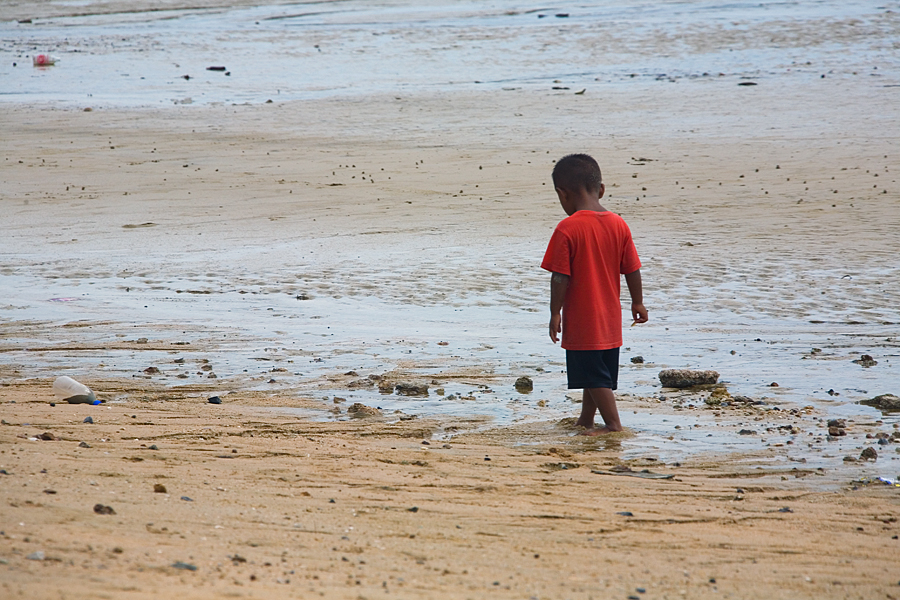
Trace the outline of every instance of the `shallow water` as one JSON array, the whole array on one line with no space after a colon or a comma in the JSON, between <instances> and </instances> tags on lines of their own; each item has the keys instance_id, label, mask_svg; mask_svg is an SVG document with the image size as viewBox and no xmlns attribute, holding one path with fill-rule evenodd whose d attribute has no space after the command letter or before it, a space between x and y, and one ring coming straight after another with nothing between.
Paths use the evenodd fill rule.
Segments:
<instances>
[{"instance_id":1,"label":"shallow water","mask_svg":"<svg viewBox=\"0 0 900 600\"><path fill-rule=\"evenodd\" d=\"M718 1L618 3L606 0L583 3L571 8L555 8L536 2L342 2L88 15L37 19L28 25L9 20L0 24L0 101L102 106L157 106L175 103L254 103L327 97L344 98L380 94L408 94L479 89L569 87L573 90L601 84L704 77L763 78L786 75L808 80L827 72L840 75L864 65L881 64L881 76L896 76L896 62L881 41L881 19L889 8L866 2L726 2ZM62 59L55 67L32 68L31 55L48 52ZM229 73L206 71L207 66L225 66ZM85 11L75 6L59 12L74 14Z\"/></svg>"},{"instance_id":2,"label":"shallow water","mask_svg":"<svg viewBox=\"0 0 900 600\"><path fill-rule=\"evenodd\" d=\"M528 241L495 240L475 226L451 231L396 235L384 246L354 238L247 239L226 215L201 227L215 239L200 245L172 226L146 244L113 238L103 247L57 246L77 233L64 230L0 241L5 261L0 278L4 362L26 377L140 377L151 364L164 372L152 380L171 385L211 381L195 373L199 359L210 360L224 395L230 388L272 390L326 398L317 418L332 418L333 397L418 415L484 415L500 425L555 421L578 411L565 395L564 353L546 339L546 276L537 269L545 233L537 228L519 235ZM327 3L66 17L0 23L0 101L68 106L173 106L174 102L201 104L328 98L346 101L376 95L539 89L691 82L687 96L699 94L704 81L722 76L733 86L744 78L775 79L792 91L823 76L849 79L856 70L880 88L896 81L898 70L886 11L868 2L644 2L580 4L564 19L537 3ZM880 393L897 393L900 309L891 295L898 278L889 210L854 258L829 256L827 237L841 234L838 226L818 231L822 247L794 252L795 273L781 273L779 259L759 250L732 262L715 254L736 234L756 236L761 247L776 243L772 232L745 231L750 213L737 213L742 197L722 195L736 207L733 222L704 225L692 206L671 215L670 229L641 232L651 323L626 329L619 389L636 395L659 396L657 372L666 367L717 369L732 394L749 395L781 408L813 406L824 414L893 426L899 419L855 403ZM621 441L625 456L656 455L669 461L698 452L763 451L777 436L738 437L705 411L633 414L626 399L621 406L625 423L640 435ZM443 383L447 395L474 392L477 400L411 399L330 385L325 378L354 369L362 376L396 369L426 381L444 371L472 372L471 382ZM858 440L839 440L815 451L798 441L790 456L817 466L840 464L842 454L858 454ZM650 114L678 131L699 123L714 131L724 120L674 109ZM763 106L730 126L731 132L780 119ZM112 341L148 337L154 350L104 349ZM822 108L805 104L782 114L790 135L803 135L796 113ZM38 51L60 55L59 66L35 70L28 57ZM672 237L702 240L695 259L672 247ZM40 218L41 205L14 206L16 224ZM81 227L105 226L101 208L95 222L74 206L68 208ZM520 374L534 378L535 392L520 396L511 385ZM446 120L429 117L413 123L423 133L448 127ZM880 461L870 469L893 477L897 462ZM865 352L880 363L869 369L850 362ZM896 119L865 128L889 136ZM97 348L52 350L75 341ZM204 70L209 65L226 65L232 75Z\"/></svg>"}]
</instances>

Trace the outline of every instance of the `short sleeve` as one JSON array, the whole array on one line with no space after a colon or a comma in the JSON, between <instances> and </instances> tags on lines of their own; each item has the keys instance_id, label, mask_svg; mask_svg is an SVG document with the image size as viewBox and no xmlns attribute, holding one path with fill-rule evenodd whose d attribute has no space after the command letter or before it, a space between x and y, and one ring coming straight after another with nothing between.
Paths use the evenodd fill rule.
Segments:
<instances>
[{"instance_id":1,"label":"short sleeve","mask_svg":"<svg viewBox=\"0 0 900 600\"><path fill-rule=\"evenodd\" d=\"M622 257L620 268L620 274L629 274L640 269L641 263L629 229L625 225L627 234L623 242Z\"/></svg>"},{"instance_id":2,"label":"short sleeve","mask_svg":"<svg viewBox=\"0 0 900 600\"><path fill-rule=\"evenodd\" d=\"M545 270L571 276L571 257L569 241L566 235L557 228L552 235L543 259L541 266Z\"/></svg>"}]
</instances>

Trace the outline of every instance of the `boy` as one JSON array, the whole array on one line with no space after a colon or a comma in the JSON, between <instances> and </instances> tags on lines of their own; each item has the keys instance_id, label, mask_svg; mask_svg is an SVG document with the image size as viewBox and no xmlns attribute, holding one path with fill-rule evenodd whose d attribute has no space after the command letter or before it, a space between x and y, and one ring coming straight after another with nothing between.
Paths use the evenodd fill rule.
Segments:
<instances>
[{"instance_id":1,"label":"boy","mask_svg":"<svg viewBox=\"0 0 900 600\"><path fill-rule=\"evenodd\" d=\"M613 392L617 387L619 349L622 344L622 318L620 300L620 274L624 274L631 297L634 323L647 323L648 313L643 304L640 262L628 226L620 216L605 209L599 202L605 191L597 161L585 154L571 154L558 161L551 176L561 205L569 217L560 222L552 236L541 266L552 273L549 332L551 340L556 343L562 330L562 346L566 351L568 389L583 389L582 411L576 425L585 427L584 435L594 436L622 430ZM604 425L597 428L593 420L598 409Z\"/></svg>"}]
</instances>

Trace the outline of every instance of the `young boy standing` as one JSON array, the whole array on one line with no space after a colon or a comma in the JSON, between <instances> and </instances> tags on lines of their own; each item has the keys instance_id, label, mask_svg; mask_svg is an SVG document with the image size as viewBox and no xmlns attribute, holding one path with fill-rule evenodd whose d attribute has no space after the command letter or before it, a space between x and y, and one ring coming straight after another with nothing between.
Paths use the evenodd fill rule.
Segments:
<instances>
[{"instance_id":1,"label":"young boy standing","mask_svg":"<svg viewBox=\"0 0 900 600\"><path fill-rule=\"evenodd\" d=\"M617 388L619 349L622 344L622 315L620 301L620 275L624 274L632 301L631 309L634 323L648 322L648 313L643 304L640 262L628 226L620 216L605 209L599 202L605 191L599 166L593 158L585 154L571 154L558 161L551 175L561 205L568 217L559 223L552 236L541 266L552 273L551 286L549 336L555 344L562 330L562 346L566 351L568 389L583 389L582 412L576 424L585 427L584 435L599 435L622 430L613 391ZM603 421L602 427L595 426L594 420L597 409Z\"/></svg>"}]
</instances>

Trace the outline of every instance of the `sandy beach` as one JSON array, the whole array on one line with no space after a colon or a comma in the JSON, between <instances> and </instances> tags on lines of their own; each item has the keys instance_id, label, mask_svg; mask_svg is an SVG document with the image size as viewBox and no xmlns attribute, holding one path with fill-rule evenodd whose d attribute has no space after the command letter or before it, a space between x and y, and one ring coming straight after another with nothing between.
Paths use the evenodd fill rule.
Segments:
<instances>
[{"instance_id":1,"label":"sandy beach","mask_svg":"<svg viewBox=\"0 0 900 600\"><path fill-rule=\"evenodd\" d=\"M605 20L536 7L407 6L325 3L309 18L307 5L93 3L77 7L52 2L4 4L0 108L0 357L0 596L14 598L286 597L291 598L900 598L898 503L900 416L859 403L880 394L900 394L900 269L898 10L826 4L821 14L763 13L706 22L690 11L734 9L702 4L648 18L675 24L632 28L638 4ZM628 431L597 440L575 436L576 405L565 387L564 354L546 338L549 277L538 266L552 229L563 216L549 179L554 159L578 150L597 157L607 186L605 205L629 221L641 259L650 323L625 330L618 404ZM167 18L174 31L195 19L224 29L249 10L247 35L215 33L235 54L206 59L213 35L199 32L192 48L204 62L139 73L135 65L169 63L178 49L158 43ZM250 83L242 48L261 41L278 45L310 75L269 90ZM135 28L121 59L121 91L76 81L79 67L107 69L112 25ZM720 385L683 391L659 387L664 368L716 369ZM63 374L84 382L104 403L70 406L53 396L52 381ZM392 90L377 57L404 53L423 70L418 81L399 66ZM37 45L65 58L49 70L32 69L30 54ZM513 47L515 51L476 74L479 50ZM597 71L565 64L575 47ZM426 386L424 394L405 396L397 384ZM233 75L204 71L207 64L227 64ZM535 389L521 394L513 384L524 375ZM656 60L684 67L654 72Z\"/></svg>"}]
</instances>

